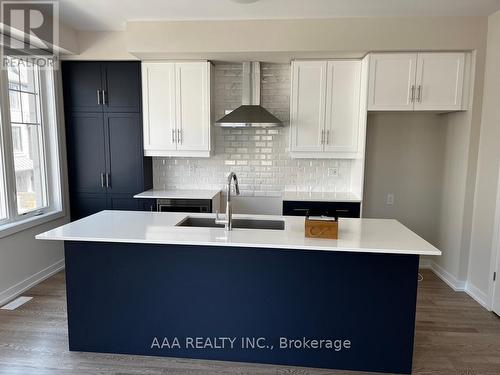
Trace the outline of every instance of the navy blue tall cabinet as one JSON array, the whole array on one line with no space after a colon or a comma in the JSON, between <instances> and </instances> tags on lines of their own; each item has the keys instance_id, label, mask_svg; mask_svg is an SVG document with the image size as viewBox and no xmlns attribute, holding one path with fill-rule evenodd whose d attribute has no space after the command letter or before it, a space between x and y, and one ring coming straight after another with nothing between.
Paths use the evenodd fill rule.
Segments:
<instances>
[{"instance_id":1,"label":"navy blue tall cabinet","mask_svg":"<svg viewBox=\"0 0 500 375\"><path fill-rule=\"evenodd\" d=\"M62 63L62 69L65 111L71 215L72 221L105 209L117 209L136 210L147 209L143 201L132 198L134 195L152 187L152 159L143 156L141 89L140 62L73 62L67 61Z\"/></svg>"}]
</instances>

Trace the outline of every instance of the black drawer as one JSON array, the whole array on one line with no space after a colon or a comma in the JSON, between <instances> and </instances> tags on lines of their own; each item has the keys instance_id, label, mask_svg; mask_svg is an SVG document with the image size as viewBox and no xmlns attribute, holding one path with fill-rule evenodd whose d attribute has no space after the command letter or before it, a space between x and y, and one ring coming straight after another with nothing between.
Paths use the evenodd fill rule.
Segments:
<instances>
[{"instance_id":1,"label":"black drawer","mask_svg":"<svg viewBox=\"0 0 500 375\"><path fill-rule=\"evenodd\" d=\"M319 216L324 215L332 217L341 217L360 218L360 202L334 202L312 201L283 201L283 215L294 216L306 216L307 212L311 216Z\"/></svg>"}]
</instances>

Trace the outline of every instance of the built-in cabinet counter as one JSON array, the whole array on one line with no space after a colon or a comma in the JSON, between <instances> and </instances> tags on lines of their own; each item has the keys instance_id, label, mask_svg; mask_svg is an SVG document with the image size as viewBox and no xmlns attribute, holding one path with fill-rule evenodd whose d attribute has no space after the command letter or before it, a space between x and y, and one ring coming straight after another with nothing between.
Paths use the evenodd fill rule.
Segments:
<instances>
[{"instance_id":1,"label":"built-in cabinet counter","mask_svg":"<svg viewBox=\"0 0 500 375\"><path fill-rule=\"evenodd\" d=\"M61 65L65 112L66 141L71 219L75 220L106 209L115 209L138 210L149 209L133 198L134 194L152 187L152 159L144 157L142 134L142 109L140 92L141 82L140 63L133 61L122 62L106 61L63 61Z\"/></svg>"}]
</instances>

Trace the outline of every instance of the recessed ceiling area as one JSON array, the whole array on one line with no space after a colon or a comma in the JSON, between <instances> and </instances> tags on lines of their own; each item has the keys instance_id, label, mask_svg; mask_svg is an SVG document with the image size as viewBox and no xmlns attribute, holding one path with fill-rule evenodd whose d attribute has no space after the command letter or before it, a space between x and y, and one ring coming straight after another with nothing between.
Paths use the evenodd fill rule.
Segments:
<instances>
[{"instance_id":1,"label":"recessed ceiling area","mask_svg":"<svg viewBox=\"0 0 500 375\"><path fill-rule=\"evenodd\" d=\"M486 16L500 9L500 0L260 0L252 2L237 0L99 0L59 0L62 21L77 30L124 30L127 21L170 20L212 20L322 18L350 17L431 16Z\"/></svg>"}]
</instances>

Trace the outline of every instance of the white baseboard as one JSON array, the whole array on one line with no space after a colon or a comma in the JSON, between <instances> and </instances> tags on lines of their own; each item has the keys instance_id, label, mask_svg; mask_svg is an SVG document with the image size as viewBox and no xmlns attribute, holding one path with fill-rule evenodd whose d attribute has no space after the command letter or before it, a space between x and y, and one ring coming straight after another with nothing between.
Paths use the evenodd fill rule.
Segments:
<instances>
[{"instance_id":1,"label":"white baseboard","mask_svg":"<svg viewBox=\"0 0 500 375\"><path fill-rule=\"evenodd\" d=\"M455 291L465 291L466 286L466 282L458 279L435 262L431 262L431 270Z\"/></svg>"},{"instance_id":2,"label":"white baseboard","mask_svg":"<svg viewBox=\"0 0 500 375\"><path fill-rule=\"evenodd\" d=\"M455 291L465 292L478 303L483 307L489 311L491 311L488 295L483 292L470 282L459 280L435 262L426 259L420 262L419 268L424 269L431 269L433 272L435 274Z\"/></svg>"},{"instance_id":3,"label":"white baseboard","mask_svg":"<svg viewBox=\"0 0 500 375\"><path fill-rule=\"evenodd\" d=\"M424 258L420 258L419 263L419 268L422 269L432 269L432 261L429 259Z\"/></svg>"},{"instance_id":4,"label":"white baseboard","mask_svg":"<svg viewBox=\"0 0 500 375\"><path fill-rule=\"evenodd\" d=\"M24 280L14 285L3 291L0 291L0 306L4 305L17 297L29 289L51 276L65 268L64 267L64 259L62 259L44 269L30 276Z\"/></svg>"},{"instance_id":5,"label":"white baseboard","mask_svg":"<svg viewBox=\"0 0 500 375\"><path fill-rule=\"evenodd\" d=\"M491 312L491 304L489 303L489 299L487 294L483 292L470 282L467 282L466 285L465 292L472 298L486 309Z\"/></svg>"}]
</instances>

